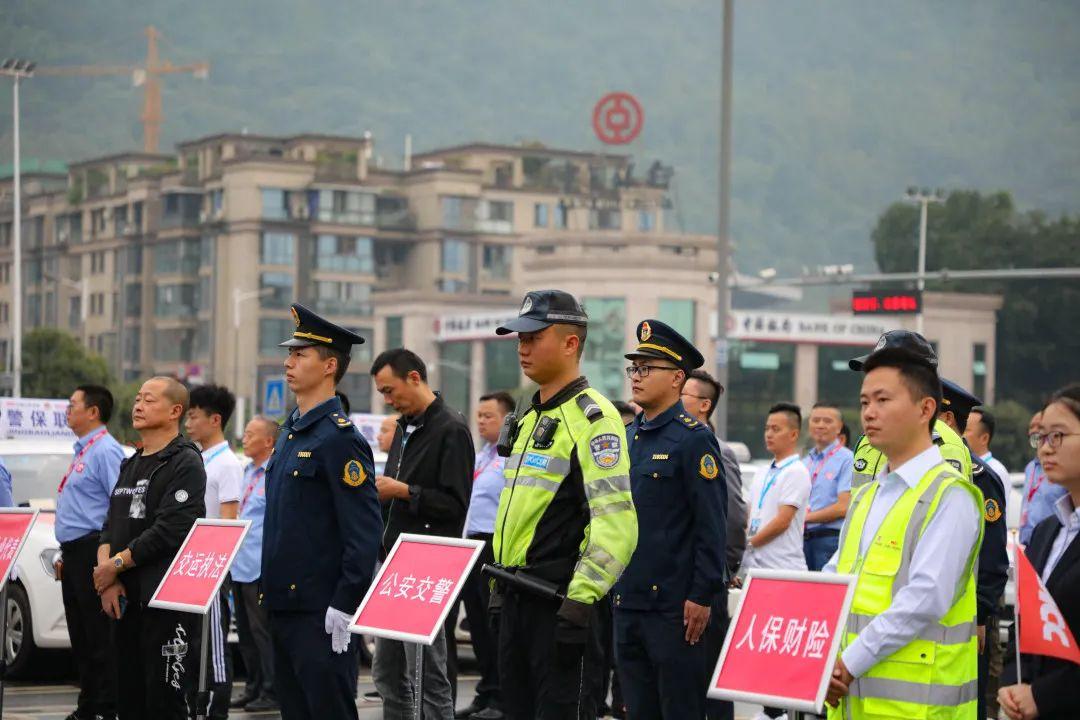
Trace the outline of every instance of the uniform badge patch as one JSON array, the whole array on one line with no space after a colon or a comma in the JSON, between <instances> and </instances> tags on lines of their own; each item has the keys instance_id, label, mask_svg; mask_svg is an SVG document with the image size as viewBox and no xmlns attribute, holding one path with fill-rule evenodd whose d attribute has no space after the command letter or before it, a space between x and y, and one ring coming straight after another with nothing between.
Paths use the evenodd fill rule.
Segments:
<instances>
[{"instance_id":1,"label":"uniform badge patch","mask_svg":"<svg viewBox=\"0 0 1080 720\"><path fill-rule=\"evenodd\" d=\"M646 321L641 323L640 336L640 342L647 342L651 338L652 332L650 324Z\"/></svg>"},{"instance_id":2,"label":"uniform badge patch","mask_svg":"<svg viewBox=\"0 0 1080 720\"><path fill-rule=\"evenodd\" d=\"M993 498L985 499L984 508L984 517L986 522L990 523L998 521L1003 516L998 502Z\"/></svg>"},{"instance_id":3,"label":"uniform badge patch","mask_svg":"<svg viewBox=\"0 0 1080 720\"><path fill-rule=\"evenodd\" d=\"M188 491L181 489L175 492L174 497L175 501L179 503L183 503L187 501L189 497Z\"/></svg>"},{"instance_id":4,"label":"uniform badge patch","mask_svg":"<svg viewBox=\"0 0 1080 720\"><path fill-rule=\"evenodd\" d=\"M978 475L982 474L984 470L984 466L980 465L973 465L972 471L973 475Z\"/></svg>"},{"instance_id":5,"label":"uniform badge patch","mask_svg":"<svg viewBox=\"0 0 1080 720\"><path fill-rule=\"evenodd\" d=\"M954 468L957 472L962 472L962 465L960 461L955 459L946 459L946 462Z\"/></svg>"},{"instance_id":6,"label":"uniform badge patch","mask_svg":"<svg viewBox=\"0 0 1080 720\"><path fill-rule=\"evenodd\" d=\"M343 482L350 487L358 487L363 484L366 479L366 474L360 462L356 460L348 460L344 467Z\"/></svg>"},{"instance_id":7,"label":"uniform badge patch","mask_svg":"<svg viewBox=\"0 0 1080 720\"><path fill-rule=\"evenodd\" d=\"M608 469L616 466L620 460L621 454L621 442L618 436L614 434L607 433L596 436L590 442L590 450L595 464L601 468Z\"/></svg>"},{"instance_id":8,"label":"uniform badge patch","mask_svg":"<svg viewBox=\"0 0 1080 720\"><path fill-rule=\"evenodd\" d=\"M715 479L719 473L719 469L716 460L711 454L707 453L701 459L699 465L699 471L702 477L709 480Z\"/></svg>"},{"instance_id":9,"label":"uniform badge patch","mask_svg":"<svg viewBox=\"0 0 1080 720\"><path fill-rule=\"evenodd\" d=\"M864 470L867 466L867 462L865 458L860 458L854 462L853 466L856 471L860 471Z\"/></svg>"}]
</instances>

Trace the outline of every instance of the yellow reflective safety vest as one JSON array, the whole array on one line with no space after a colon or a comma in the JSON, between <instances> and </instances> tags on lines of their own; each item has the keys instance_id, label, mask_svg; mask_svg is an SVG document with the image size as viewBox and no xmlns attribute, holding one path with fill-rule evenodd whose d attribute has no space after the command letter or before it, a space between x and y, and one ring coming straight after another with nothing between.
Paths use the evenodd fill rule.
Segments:
<instances>
[{"instance_id":1,"label":"yellow reflective safety vest","mask_svg":"<svg viewBox=\"0 0 1080 720\"><path fill-rule=\"evenodd\" d=\"M505 484L500 496L492 548L496 562L510 568L517 568L565 588L567 599L590 605L604 596L624 571L637 544L638 526L631 491L624 425L613 405L581 377L543 404L536 395L531 408L521 417L512 451L504 466ZM555 425L547 439L542 428Z\"/></svg>"},{"instance_id":2,"label":"yellow reflective safety vest","mask_svg":"<svg viewBox=\"0 0 1080 720\"><path fill-rule=\"evenodd\" d=\"M958 588L953 605L938 622L928 625L915 639L869 669L849 686L849 695L835 708L829 708L829 720L869 720L889 718L923 720L967 720L975 717L977 705L977 653L975 564L982 538L983 526L981 522L978 540L971 549L963 582ZM849 616L840 647L845 650L876 617L890 607L895 593L907 583L915 548L949 488L959 487L970 493L978 508L982 508L982 496L977 487L963 479L949 464L943 462L930 469L915 488L908 488L887 513L864 556L860 554L860 543L869 511L880 484L867 483L855 491L842 531L836 573L856 575L857 581Z\"/></svg>"},{"instance_id":3,"label":"yellow reflective safety vest","mask_svg":"<svg viewBox=\"0 0 1080 720\"><path fill-rule=\"evenodd\" d=\"M970 482L973 478L970 452L960 435L938 418L934 426L933 439L945 460ZM851 487L853 492L860 486L873 480L887 464L887 458L869 443L868 439L864 434L859 440L854 451L852 479Z\"/></svg>"}]
</instances>

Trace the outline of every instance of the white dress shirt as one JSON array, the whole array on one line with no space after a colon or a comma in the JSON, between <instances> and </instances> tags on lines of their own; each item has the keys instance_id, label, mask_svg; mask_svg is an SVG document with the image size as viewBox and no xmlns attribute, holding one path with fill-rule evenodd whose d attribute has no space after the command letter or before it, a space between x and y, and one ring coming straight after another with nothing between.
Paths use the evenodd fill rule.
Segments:
<instances>
[{"instance_id":1,"label":"white dress shirt","mask_svg":"<svg viewBox=\"0 0 1080 720\"><path fill-rule=\"evenodd\" d=\"M978 540L980 527L983 519L981 509L965 489L954 487L945 492L935 514L927 525L912 557L908 583L895 591L892 604L872 621L841 655L844 664L853 676L860 677L876 664L915 639L924 628L939 621L954 603L968 561ZM880 485L869 509L860 542L860 556L865 554L887 514L907 489L916 487L930 469L944 461L935 444L893 471L886 467L875 479ZM824 568L825 572L836 572L839 549Z\"/></svg>"},{"instance_id":2,"label":"white dress shirt","mask_svg":"<svg viewBox=\"0 0 1080 720\"><path fill-rule=\"evenodd\" d=\"M1045 585L1054 570L1067 549L1080 532L1080 509L1075 508L1071 496L1067 494L1057 500L1054 506L1054 513L1062 526L1054 540L1044 568L1041 577Z\"/></svg>"}]
</instances>

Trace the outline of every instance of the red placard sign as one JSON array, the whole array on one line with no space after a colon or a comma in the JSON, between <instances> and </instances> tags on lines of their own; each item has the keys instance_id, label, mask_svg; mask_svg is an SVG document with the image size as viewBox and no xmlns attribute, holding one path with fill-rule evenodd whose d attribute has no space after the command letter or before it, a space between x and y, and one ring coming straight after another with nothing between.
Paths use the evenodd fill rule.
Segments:
<instances>
[{"instance_id":1,"label":"red placard sign","mask_svg":"<svg viewBox=\"0 0 1080 720\"><path fill-rule=\"evenodd\" d=\"M2 508L0 512L0 591L4 588L29 533L38 515L38 510L29 508Z\"/></svg>"},{"instance_id":2,"label":"red placard sign","mask_svg":"<svg viewBox=\"0 0 1080 720\"><path fill-rule=\"evenodd\" d=\"M206 614L220 588L251 525L251 520L198 519L195 523L149 602L150 607L169 609L200 614Z\"/></svg>"},{"instance_id":3,"label":"red placard sign","mask_svg":"<svg viewBox=\"0 0 1080 720\"><path fill-rule=\"evenodd\" d=\"M371 585L349 629L353 632L430 645L443 625L483 547L483 541L444 537L402 534L394 545Z\"/></svg>"},{"instance_id":4,"label":"red placard sign","mask_svg":"<svg viewBox=\"0 0 1080 720\"><path fill-rule=\"evenodd\" d=\"M811 572L752 570L744 587L737 611L732 620L708 693L711 698L755 703L807 712L821 712L855 586L855 576Z\"/></svg>"},{"instance_id":5,"label":"red placard sign","mask_svg":"<svg viewBox=\"0 0 1080 720\"><path fill-rule=\"evenodd\" d=\"M625 92L612 92L602 97L593 108L593 129L598 138L606 144L621 145L630 143L640 134L644 123L644 115L641 105L633 95Z\"/></svg>"}]
</instances>

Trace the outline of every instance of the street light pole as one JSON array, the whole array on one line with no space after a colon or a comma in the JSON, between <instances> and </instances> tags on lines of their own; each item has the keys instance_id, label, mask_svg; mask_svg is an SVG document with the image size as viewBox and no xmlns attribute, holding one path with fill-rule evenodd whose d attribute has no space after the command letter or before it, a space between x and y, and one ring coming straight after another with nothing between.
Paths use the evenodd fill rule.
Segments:
<instances>
[{"instance_id":1,"label":"street light pole","mask_svg":"<svg viewBox=\"0 0 1080 720\"><path fill-rule=\"evenodd\" d=\"M932 202L938 203L943 201L943 192L938 190L931 193L928 189L920 190L910 187L907 192L907 198L920 204L919 244L918 248L917 287L920 299L920 310L916 318L916 330L920 335L924 334L924 313L922 307L922 297L925 286L926 258L927 228L928 205Z\"/></svg>"},{"instance_id":2,"label":"street light pole","mask_svg":"<svg viewBox=\"0 0 1080 720\"><path fill-rule=\"evenodd\" d=\"M729 377L728 368L729 351L727 333L730 298L729 279L731 250L729 233L730 225L731 148L732 130L732 79L734 0L724 0L723 10L721 88L720 148L719 157L719 205L717 251L717 330L715 351L716 355L715 369L717 382L721 385L722 391L718 398L714 416L718 436L725 439L728 435L728 412L727 393Z\"/></svg>"},{"instance_id":3,"label":"street light pole","mask_svg":"<svg viewBox=\"0 0 1080 720\"><path fill-rule=\"evenodd\" d=\"M238 288L233 288L233 325L234 331L233 338L234 348L233 357L234 377L233 390L237 400L236 417L237 421L235 425L237 438L241 437L246 421L246 405L245 398L239 391L240 376L239 363L239 338L241 306L244 302L254 299L264 297L274 292L273 288L265 288L253 291L242 291Z\"/></svg>"},{"instance_id":4,"label":"street light pole","mask_svg":"<svg viewBox=\"0 0 1080 720\"><path fill-rule=\"evenodd\" d=\"M31 77L36 64L25 60L7 59L0 63L0 75L13 77L13 191L14 213L13 223L12 314L12 346L13 396L17 398L22 396L22 287L21 246L21 179L19 87L20 79Z\"/></svg>"}]
</instances>

